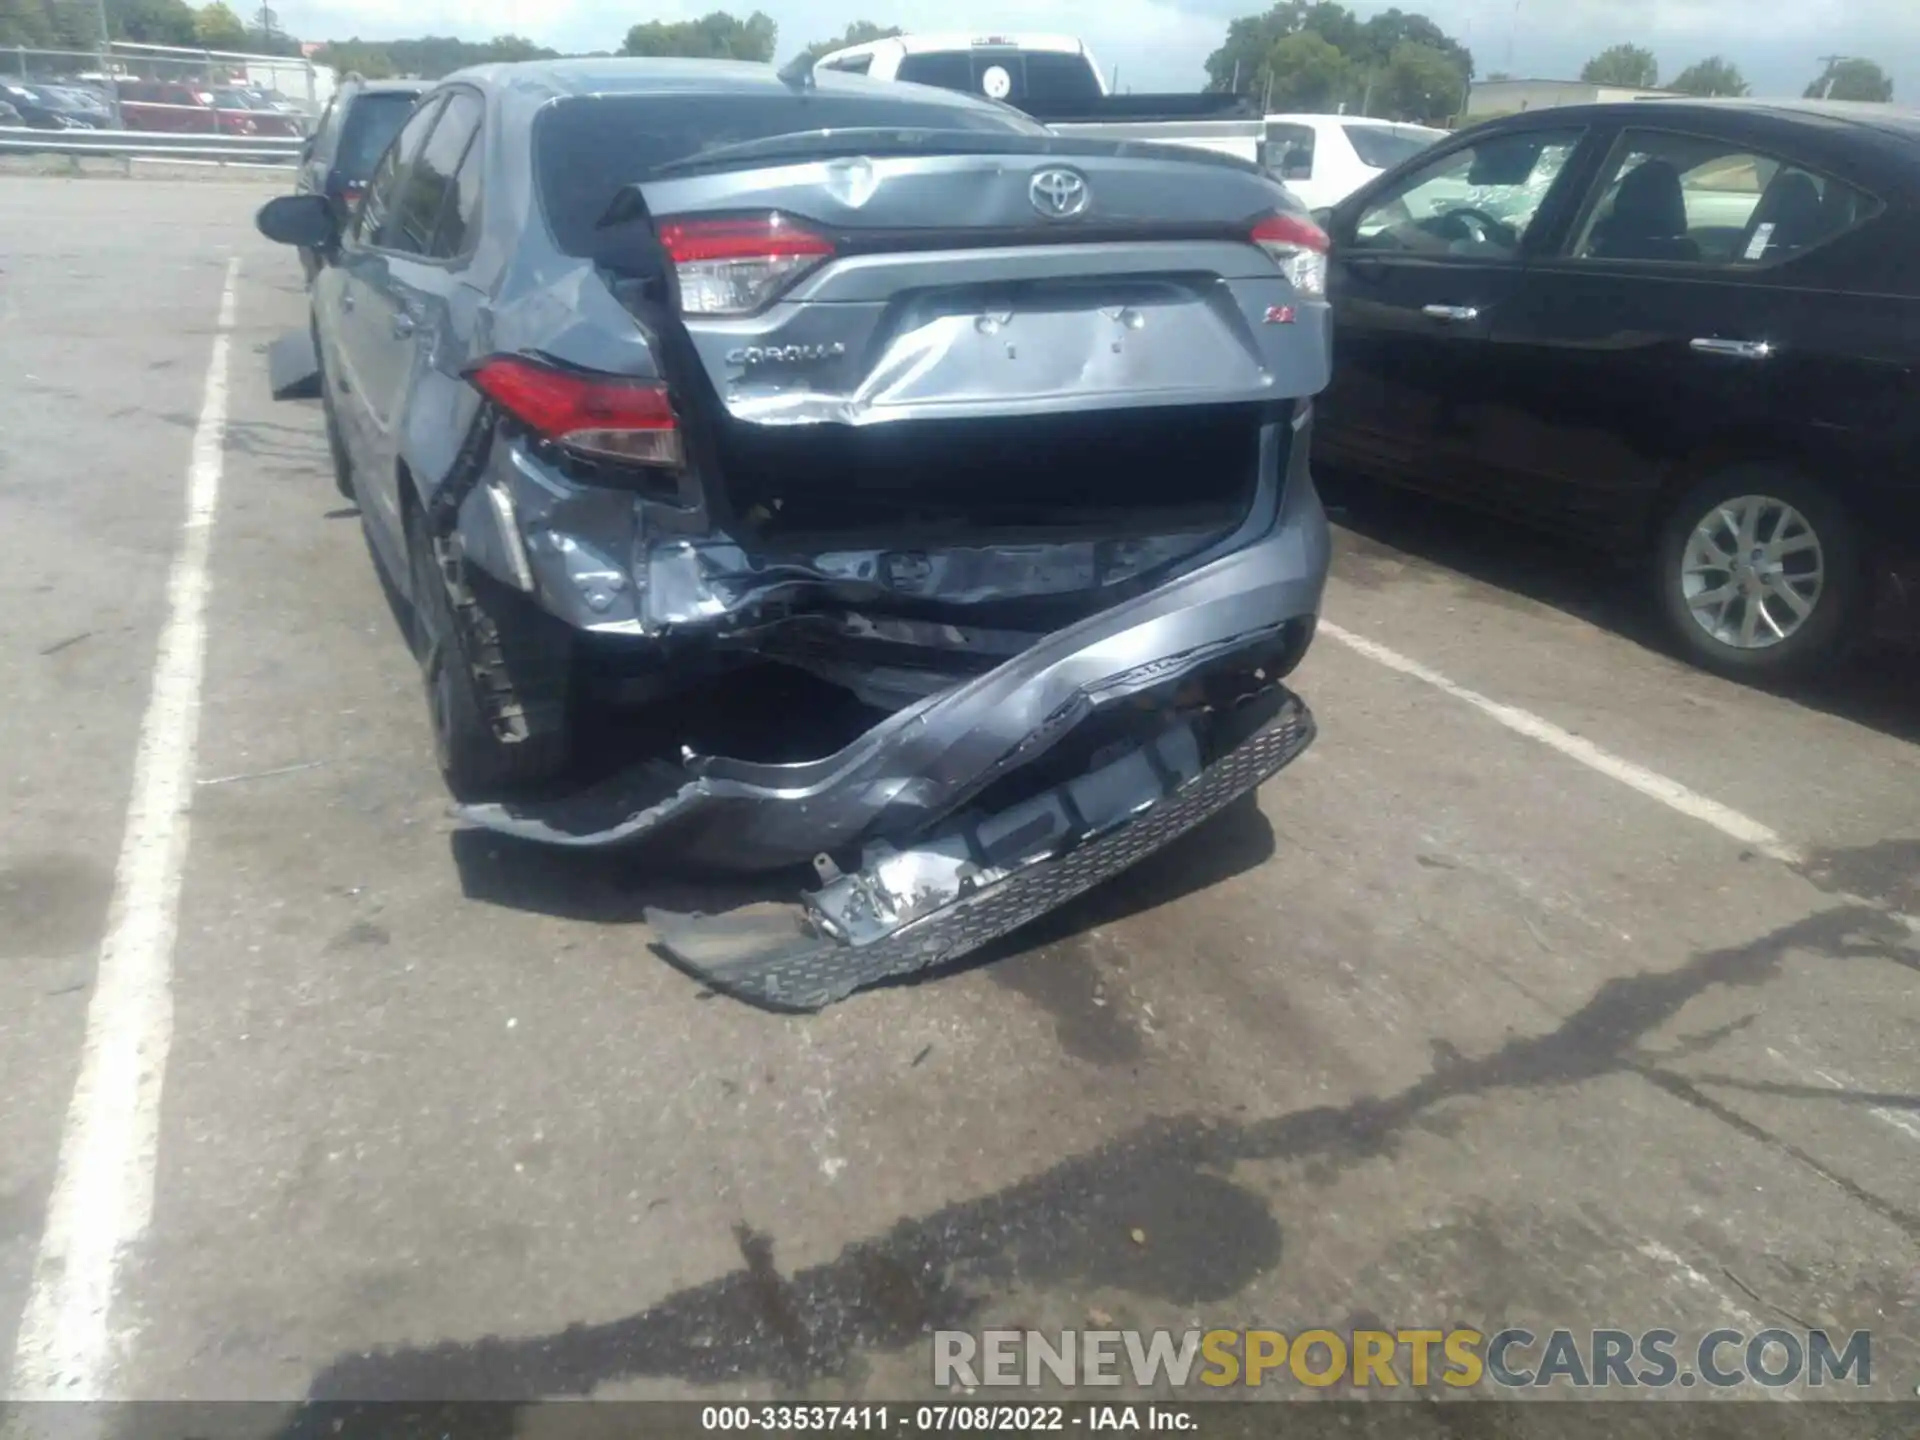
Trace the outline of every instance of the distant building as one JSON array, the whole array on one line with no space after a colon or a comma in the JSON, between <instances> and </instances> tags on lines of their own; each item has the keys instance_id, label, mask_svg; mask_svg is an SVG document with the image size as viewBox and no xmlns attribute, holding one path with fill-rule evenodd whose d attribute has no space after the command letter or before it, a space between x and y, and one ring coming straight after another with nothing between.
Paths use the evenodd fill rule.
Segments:
<instances>
[{"instance_id":1,"label":"distant building","mask_svg":"<svg viewBox=\"0 0 1920 1440\"><path fill-rule=\"evenodd\" d=\"M1668 96L1678 92L1575 81L1535 79L1504 79L1474 82L1470 87L1465 112L1466 119L1473 120L1526 111L1582 104L1601 103Z\"/></svg>"}]
</instances>

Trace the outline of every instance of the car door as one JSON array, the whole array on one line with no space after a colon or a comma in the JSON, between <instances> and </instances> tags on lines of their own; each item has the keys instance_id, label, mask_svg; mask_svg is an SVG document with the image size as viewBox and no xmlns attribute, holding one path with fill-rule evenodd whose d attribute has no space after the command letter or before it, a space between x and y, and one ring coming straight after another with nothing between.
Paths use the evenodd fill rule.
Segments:
<instances>
[{"instance_id":1,"label":"car door","mask_svg":"<svg viewBox=\"0 0 1920 1440\"><path fill-rule=\"evenodd\" d=\"M414 162L426 142L444 102L436 96L409 118L385 153L339 249L338 260L316 276L314 309L335 412L369 519L397 534L397 520L379 470L388 448L383 437L391 423L393 368L390 354L393 338L385 299L389 261L384 241Z\"/></svg>"},{"instance_id":2,"label":"car door","mask_svg":"<svg viewBox=\"0 0 1920 1440\"><path fill-rule=\"evenodd\" d=\"M1497 356L1480 437L1486 484L1505 505L1557 528L1592 535L1616 549L1640 543L1661 488L1693 457L1730 449L1764 456L1787 417L1801 413L1821 383L1814 349L1804 342L1813 290L1808 264L1873 203L1860 191L1782 147L1707 120L1627 127L1617 135L1587 197L1550 252L1530 262L1523 284L1494 318L1492 348Z\"/></svg>"},{"instance_id":3,"label":"car door","mask_svg":"<svg viewBox=\"0 0 1920 1440\"><path fill-rule=\"evenodd\" d=\"M1463 141L1363 189L1337 209L1331 227L1330 295L1335 321L1333 380L1317 408L1316 436L1323 460L1424 488L1451 493L1471 484L1477 411L1488 388L1489 338L1496 318L1521 285L1526 247L1541 226L1551 227L1584 158L1584 126L1544 124Z\"/></svg>"},{"instance_id":4,"label":"car door","mask_svg":"<svg viewBox=\"0 0 1920 1440\"><path fill-rule=\"evenodd\" d=\"M477 206L478 147L484 105L479 93L462 86L449 91L428 137L418 153L380 232L382 265L360 317L378 360L371 375L381 402L368 408L375 418L373 494L363 497L378 505L398 534L400 493L398 477L405 421L421 368L432 362L441 339L446 335ZM471 153L473 168L462 170Z\"/></svg>"}]
</instances>

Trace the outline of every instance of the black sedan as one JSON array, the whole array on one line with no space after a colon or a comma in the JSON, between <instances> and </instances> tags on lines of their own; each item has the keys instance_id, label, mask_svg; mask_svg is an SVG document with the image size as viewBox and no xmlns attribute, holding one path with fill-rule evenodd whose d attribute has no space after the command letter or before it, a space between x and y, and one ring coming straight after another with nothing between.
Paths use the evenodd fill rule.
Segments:
<instances>
[{"instance_id":1,"label":"black sedan","mask_svg":"<svg viewBox=\"0 0 1920 1440\"><path fill-rule=\"evenodd\" d=\"M1520 519L1584 549L1651 561L1658 602L1679 645L1704 667L1755 679L1812 669L1834 658L1864 629L1877 602L1905 599L1920 539L1920 116L1884 106L1661 100L1536 111L1478 125L1391 171L1321 217L1332 237L1336 369L1317 424L1317 460Z\"/></svg>"}]
</instances>

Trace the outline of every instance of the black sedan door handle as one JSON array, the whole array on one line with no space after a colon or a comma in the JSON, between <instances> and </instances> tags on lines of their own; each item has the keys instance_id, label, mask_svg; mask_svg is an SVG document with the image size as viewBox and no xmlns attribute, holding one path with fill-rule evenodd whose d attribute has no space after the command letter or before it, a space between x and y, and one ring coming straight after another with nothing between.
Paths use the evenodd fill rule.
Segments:
<instances>
[{"instance_id":1,"label":"black sedan door handle","mask_svg":"<svg viewBox=\"0 0 1920 1440\"><path fill-rule=\"evenodd\" d=\"M1422 306L1422 313L1428 317L1446 323L1466 323L1478 320L1480 312L1477 307L1436 304Z\"/></svg>"}]
</instances>

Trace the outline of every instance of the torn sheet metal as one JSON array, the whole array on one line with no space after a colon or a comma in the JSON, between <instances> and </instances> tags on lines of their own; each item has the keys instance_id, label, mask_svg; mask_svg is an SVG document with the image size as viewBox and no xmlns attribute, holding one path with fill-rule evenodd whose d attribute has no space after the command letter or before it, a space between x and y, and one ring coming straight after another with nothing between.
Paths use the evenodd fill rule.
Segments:
<instances>
[{"instance_id":1,"label":"torn sheet metal","mask_svg":"<svg viewBox=\"0 0 1920 1440\"><path fill-rule=\"evenodd\" d=\"M575 848L622 846L669 835L682 861L737 872L776 870L876 838L916 837L1000 776L1041 756L1091 714L1232 656L1298 651L1311 631L1310 620L1276 621L1275 616L1308 617L1317 612L1324 558L1299 554L1303 543L1326 543L1322 526L1285 528L1149 592L1047 635L1007 662L891 715L834 754L795 764L763 764L718 757L690 757L682 765L653 761L587 790L555 799L471 805L458 812L470 822L522 839Z\"/></svg>"},{"instance_id":2,"label":"torn sheet metal","mask_svg":"<svg viewBox=\"0 0 1920 1440\"><path fill-rule=\"evenodd\" d=\"M813 1011L867 986L946 963L982 948L1122 872L1253 789L1303 752L1315 736L1312 715L1296 697L1279 690L1272 716L1185 783L1100 834L1092 819L1044 848L1045 853L969 883L935 857L949 853L944 837L915 848L911 856L878 852L860 874L835 877L803 905L784 909L762 906L717 917L649 909L645 917L665 955L717 990L776 1010ZM1120 804L1137 790L1124 765L1089 774L1089 794ZM893 913L861 910L850 897L884 895ZM1038 798L1059 802L1058 790Z\"/></svg>"}]
</instances>

